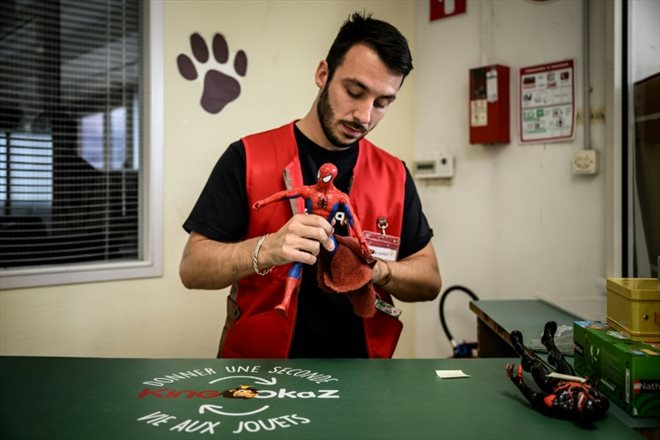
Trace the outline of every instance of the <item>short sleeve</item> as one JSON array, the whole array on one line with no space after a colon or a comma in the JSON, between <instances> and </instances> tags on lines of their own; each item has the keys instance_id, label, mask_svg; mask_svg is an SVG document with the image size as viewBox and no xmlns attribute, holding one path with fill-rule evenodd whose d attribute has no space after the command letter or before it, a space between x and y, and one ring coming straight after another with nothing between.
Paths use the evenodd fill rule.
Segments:
<instances>
[{"instance_id":1,"label":"short sleeve","mask_svg":"<svg viewBox=\"0 0 660 440\"><path fill-rule=\"evenodd\" d=\"M406 166L406 176L403 219L401 237L401 245L399 251L398 258L401 259L413 254L424 248L429 242L433 236L433 232L422 209L422 204L417 191L414 180Z\"/></svg>"},{"instance_id":2,"label":"short sleeve","mask_svg":"<svg viewBox=\"0 0 660 440\"><path fill-rule=\"evenodd\" d=\"M249 219L249 211L245 181L246 169L245 150L242 142L238 141L231 144L221 156L215 165L200 195L183 227L188 232L196 232L216 241L227 242L235 242L241 240L245 235Z\"/></svg>"}]
</instances>

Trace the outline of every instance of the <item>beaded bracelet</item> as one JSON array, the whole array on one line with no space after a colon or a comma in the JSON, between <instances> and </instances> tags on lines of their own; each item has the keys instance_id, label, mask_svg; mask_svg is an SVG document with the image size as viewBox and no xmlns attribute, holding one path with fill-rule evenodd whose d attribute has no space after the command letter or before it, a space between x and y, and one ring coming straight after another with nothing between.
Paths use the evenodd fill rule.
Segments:
<instances>
[{"instance_id":1,"label":"beaded bracelet","mask_svg":"<svg viewBox=\"0 0 660 440\"><path fill-rule=\"evenodd\" d=\"M258 241L254 250L252 254L252 258L253 268L256 274L263 276L268 274L275 266L271 266L261 271L259 270L258 263L258 255L262 246L262 245L265 240L270 234L264 234Z\"/></svg>"}]
</instances>

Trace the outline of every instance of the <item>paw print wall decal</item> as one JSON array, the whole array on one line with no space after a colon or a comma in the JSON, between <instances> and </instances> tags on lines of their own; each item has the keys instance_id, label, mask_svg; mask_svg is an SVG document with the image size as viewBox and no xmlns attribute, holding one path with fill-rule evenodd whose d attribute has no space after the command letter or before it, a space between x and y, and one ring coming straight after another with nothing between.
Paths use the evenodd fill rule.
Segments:
<instances>
[{"instance_id":1,"label":"paw print wall decal","mask_svg":"<svg viewBox=\"0 0 660 440\"><path fill-rule=\"evenodd\" d=\"M187 80L196 80L203 73L203 89L201 99L201 106L208 112L212 114L218 113L229 103L237 99L241 91L241 87L237 77L245 77L247 70L247 56L243 50L239 50L234 56L233 65L229 65L229 48L224 36L218 33L214 35L211 47L213 58L211 62L208 45L202 36L198 32L190 35L190 43L193 59L185 54L180 54L177 58L177 65L180 74Z\"/></svg>"}]
</instances>

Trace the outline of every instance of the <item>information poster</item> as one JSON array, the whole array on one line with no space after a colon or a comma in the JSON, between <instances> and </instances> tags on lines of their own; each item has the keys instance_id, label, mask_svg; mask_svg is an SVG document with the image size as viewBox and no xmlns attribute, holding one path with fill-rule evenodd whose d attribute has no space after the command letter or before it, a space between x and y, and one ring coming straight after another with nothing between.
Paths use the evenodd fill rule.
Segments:
<instances>
[{"instance_id":1,"label":"information poster","mask_svg":"<svg viewBox=\"0 0 660 440\"><path fill-rule=\"evenodd\" d=\"M519 81L520 117L519 125L521 142L555 142L573 139L575 123L575 99L574 60L557 62L521 68Z\"/></svg>"}]
</instances>

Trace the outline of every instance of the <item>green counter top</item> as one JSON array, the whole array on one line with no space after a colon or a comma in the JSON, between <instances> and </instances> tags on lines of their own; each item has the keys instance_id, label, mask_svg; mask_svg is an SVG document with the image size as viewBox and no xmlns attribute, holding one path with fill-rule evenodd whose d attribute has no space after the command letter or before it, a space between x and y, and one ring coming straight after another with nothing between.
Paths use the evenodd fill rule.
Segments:
<instances>
[{"instance_id":1,"label":"green counter top","mask_svg":"<svg viewBox=\"0 0 660 440\"><path fill-rule=\"evenodd\" d=\"M515 359L361 360L106 359L29 357L6 357L0 357L0 433L3 438L84 439L167 439L172 438L223 439L235 437L285 439L507 439L631 439L642 437L611 415L588 426L545 416L533 410L504 373L505 364ZM248 399L222 397L223 392L243 385L256 389L257 397ZM436 370L463 370L470 378L444 379L437 377Z\"/></svg>"}]
</instances>

